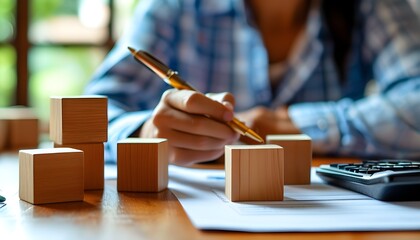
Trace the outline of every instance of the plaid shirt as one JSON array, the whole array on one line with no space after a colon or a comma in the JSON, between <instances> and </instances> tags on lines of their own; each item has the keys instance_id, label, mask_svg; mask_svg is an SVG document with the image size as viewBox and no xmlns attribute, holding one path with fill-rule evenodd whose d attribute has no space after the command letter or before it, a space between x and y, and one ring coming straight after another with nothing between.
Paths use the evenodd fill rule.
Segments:
<instances>
[{"instance_id":1,"label":"plaid shirt","mask_svg":"<svg viewBox=\"0 0 420 240\"><path fill-rule=\"evenodd\" d=\"M333 60L331 41L324 20L318 8L310 12L301 47L293 57L276 89L272 89L268 77L268 56L260 34L252 25L244 2L240 0L213 0L209 1L191 0L142 0L135 13L130 30L120 40L109 54L86 89L86 94L100 94L109 96L109 136L107 160L115 161L116 141L128 137L148 118L160 99L161 95L169 86L130 56L127 46L148 51L179 72L181 76L202 92L230 92L235 95L237 112L259 105L274 108L281 105L289 105L289 113L295 125L312 138L314 153L321 153L367 157L420 158L420 26L418 18L407 1L395 0L362 1L357 10L355 29L344 85L341 80ZM368 82L374 78L378 90L375 94L366 96L365 89Z\"/></svg>"}]
</instances>

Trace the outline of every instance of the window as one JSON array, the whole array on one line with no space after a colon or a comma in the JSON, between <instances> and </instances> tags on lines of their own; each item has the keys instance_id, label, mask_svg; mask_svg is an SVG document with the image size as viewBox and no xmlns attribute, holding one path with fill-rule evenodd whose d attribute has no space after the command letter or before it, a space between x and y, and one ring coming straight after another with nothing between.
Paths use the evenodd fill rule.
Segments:
<instances>
[{"instance_id":1,"label":"window","mask_svg":"<svg viewBox=\"0 0 420 240\"><path fill-rule=\"evenodd\" d=\"M15 49L12 45L13 35L14 37L15 21L14 22L15 16L14 14L16 6L15 5L15 0L0 0L0 77L0 106L8 106L12 104L15 97L16 87L16 53Z\"/></svg>"},{"instance_id":2,"label":"window","mask_svg":"<svg viewBox=\"0 0 420 240\"><path fill-rule=\"evenodd\" d=\"M45 0L31 0L27 1L13 0L0 0L0 107L16 105L32 106L40 118L42 124L41 129L48 132L49 106L49 97L53 95L60 95L65 96L82 94L84 87L94 72L114 43L118 39L130 18L135 6L139 0Z\"/></svg>"}]
</instances>

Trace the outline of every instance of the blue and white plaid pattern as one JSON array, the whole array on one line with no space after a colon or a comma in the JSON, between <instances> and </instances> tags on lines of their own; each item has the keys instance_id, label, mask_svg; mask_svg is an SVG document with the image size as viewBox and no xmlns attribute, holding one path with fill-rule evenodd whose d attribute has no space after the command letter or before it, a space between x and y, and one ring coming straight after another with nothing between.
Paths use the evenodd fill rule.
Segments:
<instances>
[{"instance_id":1,"label":"blue and white plaid pattern","mask_svg":"<svg viewBox=\"0 0 420 240\"><path fill-rule=\"evenodd\" d=\"M332 44L324 21L318 9L314 9L309 16L307 30L303 38L304 45L292 61L276 90L271 90L268 72L267 53L258 31L251 25L244 2L240 0L142 0L137 9L131 27L110 53L86 89L86 94L102 94L110 97L109 112L109 139L107 160L115 161L116 141L127 137L147 119L158 102L162 93L169 87L149 70L137 62L129 55L128 46L149 51L178 72L185 79L202 92L231 92L235 95L237 104L235 110L240 111L259 105L273 108L285 104L289 105L289 112L294 123L313 139L313 152L367 157L420 158L420 21L407 2L399 0L362 0L356 20L356 29L345 84L341 83L332 56ZM379 90L376 94L365 97L365 85L374 78Z\"/></svg>"}]
</instances>

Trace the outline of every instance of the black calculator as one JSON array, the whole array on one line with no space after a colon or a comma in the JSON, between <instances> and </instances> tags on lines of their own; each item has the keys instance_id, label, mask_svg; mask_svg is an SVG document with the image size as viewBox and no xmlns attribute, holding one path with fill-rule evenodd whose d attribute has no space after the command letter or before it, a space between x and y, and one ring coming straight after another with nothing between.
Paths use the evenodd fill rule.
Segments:
<instances>
[{"instance_id":1,"label":"black calculator","mask_svg":"<svg viewBox=\"0 0 420 240\"><path fill-rule=\"evenodd\" d=\"M329 184L355 191L379 200L386 201L413 201L420 200L420 162L407 160L366 160L359 163L333 164L321 165L316 171L317 175L322 179Z\"/></svg>"}]
</instances>

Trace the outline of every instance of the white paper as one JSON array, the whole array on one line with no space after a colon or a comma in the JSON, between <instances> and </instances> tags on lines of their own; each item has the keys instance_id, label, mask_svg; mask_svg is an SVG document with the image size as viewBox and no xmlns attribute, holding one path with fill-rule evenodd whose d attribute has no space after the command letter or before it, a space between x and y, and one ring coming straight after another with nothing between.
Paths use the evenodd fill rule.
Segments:
<instances>
[{"instance_id":1,"label":"white paper","mask_svg":"<svg viewBox=\"0 0 420 240\"><path fill-rule=\"evenodd\" d=\"M168 171L170 176L169 187L179 200L190 219L197 228L205 230L224 230L258 232L306 232L343 231L380 231L403 230L420 230L420 202L382 202L357 193L323 184L319 178L312 174L312 185L285 186L285 201L267 202L229 202L224 193L224 170L211 170L193 169L171 166Z\"/></svg>"}]
</instances>

